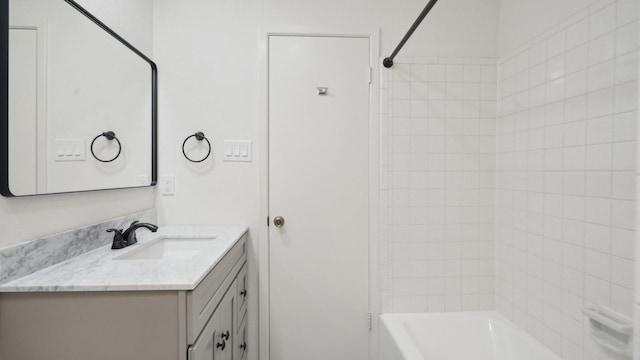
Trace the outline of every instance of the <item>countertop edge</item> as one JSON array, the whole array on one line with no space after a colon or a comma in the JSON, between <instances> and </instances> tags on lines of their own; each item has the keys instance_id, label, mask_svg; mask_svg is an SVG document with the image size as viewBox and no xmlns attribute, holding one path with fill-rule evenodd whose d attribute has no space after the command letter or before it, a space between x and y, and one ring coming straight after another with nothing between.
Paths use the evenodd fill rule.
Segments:
<instances>
[{"instance_id":1,"label":"countertop edge","mask_svg":"<svg viewBox=\"0 0 640 360\"><path fill-rule=\"evenodd\" d=\"M199 225L192 228L195 229L217 229L226 228L234 233L224 241L229 242L223 251L205 268L198 271L199 275L192 277L188 282L169 282L165 284L158 283L116 284L85 284L75 285L61 284L57 285L20 284L21 280L28 278L33 274L20 278L14 280L5 284L0 285L0 293L21 293L90 292L134 292L157 291L190 291L195 289L206 276L210 273L238 242L244 236L248 233L249 227L245 225L230 225L226 226L204 225ZM71 267L70 262L77 258L80 258L90 253L85 253L73 259L68 260L65 265L57 264L39 271L43 271L60 266ZM173 236L196 235L195 233L191 234L181 234L169 231L165 233Z\"/></svg>"}]
</instances>

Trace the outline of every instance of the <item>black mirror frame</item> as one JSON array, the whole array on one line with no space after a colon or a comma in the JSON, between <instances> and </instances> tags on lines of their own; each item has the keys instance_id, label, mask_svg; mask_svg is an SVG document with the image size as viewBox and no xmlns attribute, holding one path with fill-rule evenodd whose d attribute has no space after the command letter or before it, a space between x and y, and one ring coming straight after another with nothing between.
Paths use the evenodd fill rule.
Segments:
<instances>
[{"instance_id":1,"label":"black mirror frame","mask_svg":"<svg viewBox=\"0 0 640 360\"><path fill-rule=\"evenodd\" d=\"M15 197L16 195L11 192L9 186L9 120L8 116L9 74L9 0L0 0L0 194L6 197ZM150 186L155 186L157 182L157 86L157 67L154 62L73 0L63 0L140 57L150 65L152 73L152 100L151 153L152 157L151 180ZM142 187L146 186L134 186L130 187L84 190L65 192L72 193ZM46 193L42 194L23 195L30 196L58 194L60 193Z\"/></svg>"}]
</instances>

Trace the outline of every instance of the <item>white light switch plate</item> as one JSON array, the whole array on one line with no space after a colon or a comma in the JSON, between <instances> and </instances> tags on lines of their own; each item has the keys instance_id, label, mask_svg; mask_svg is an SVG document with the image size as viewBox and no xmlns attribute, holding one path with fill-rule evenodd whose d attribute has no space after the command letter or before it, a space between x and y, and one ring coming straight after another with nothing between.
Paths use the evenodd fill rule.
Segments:
<instances>
[{"instance_id":1,"label":"white light switch plate","mask_svg":"<svg viewBox=\"0 0 640 360\"><path fill-rule=\"evenodd\" d=\"M86 159L85 144L85 140L81 138L79 139L54 139L54 155L55 161L83 161Z\"/></svg>"},{"instance_id":2,"label":"white light switch plate","mask_svg":"<svg viewBox=\"0 0 640 360\"><path fill-rule=\"evenodd\" d=\"M224 140L223 151L223 161L233 161L248 162L252 161L252 142L249 140Z\"/></svg>"}]
</instances>

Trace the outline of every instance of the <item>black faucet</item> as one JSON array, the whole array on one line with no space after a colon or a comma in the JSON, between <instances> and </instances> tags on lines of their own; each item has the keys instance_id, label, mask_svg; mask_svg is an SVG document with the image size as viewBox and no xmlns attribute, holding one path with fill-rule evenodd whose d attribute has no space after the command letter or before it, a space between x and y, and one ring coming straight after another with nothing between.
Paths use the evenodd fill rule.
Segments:
<instances>
[{"instance_id":1,"label":"black faucet","mask_svg":"<svg viewBox=\"0 0 640 360\"><path fill-rule=\"evenodd\" d=\"M122 235L126 242L128 246L137 243L137 240L135 231L139 228L143 227L146 228L152 232L156 232L158 230L158 226L148 223L141 223L138 221L134 221L127 230L124 231Z\"/></svg>"},{"instance_id":2,"label":"black faucet","mask_svg":"<svg viewBox=\"0 0 640 360\"><path fill-rule=\"evenodd\" d=\"M114 237L112 247L112 249L120 249L128 246L137 243L137 240L135 231L139 228L143 227L153 232L157 232L158 226L148 223L140 223L139 221L135 221L131 223L129 228L125 230L111 229L105 230L108 232L114 232Z\"/></svg>"}]
</instances>

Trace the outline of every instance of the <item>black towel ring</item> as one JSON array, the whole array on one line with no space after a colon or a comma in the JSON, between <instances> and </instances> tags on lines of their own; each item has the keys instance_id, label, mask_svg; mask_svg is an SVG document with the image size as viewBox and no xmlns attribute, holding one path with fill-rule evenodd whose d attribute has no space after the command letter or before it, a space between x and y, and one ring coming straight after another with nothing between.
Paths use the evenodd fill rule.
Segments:
<instances>
[{"instance_id":1,"label":"black towel ring","mask_svg":"<svg viewBox=\"0 0 640 360\"><path fill-rule=\"evenodd\" d=\"M90 147L91 153L96 160L106 163L111 162L115 160L120 156L122 148L122 146L119 140L113 131L108 131L100 134L93 139ZM102 136L106 137L109 141L115 140L117 142L118 146L118 153L113 158L109 160L105 160L101 159L97 156L96 155L93 148L95 141Z\"/></svg>"},{"instance_id":2,"label":"black towel ring","mask_svg":"<svg viewBox=\"0 0 640 360\"><path fill-rule=\"evenodd\" d=\"M196 132L196 133L187 137L184 141L182 145L182 151L185 158L190 161L196 163L202 162L205 160L210 156L212 148L210 142L204 134L203 132ZM205 140L206 141L208 146L208 150L207 155L203 158L199 160L194 160L189 157L186 153L185 148L185 146L188 140L193 137L194 137L199 141Z\"/></svg>"}]
</instances>

